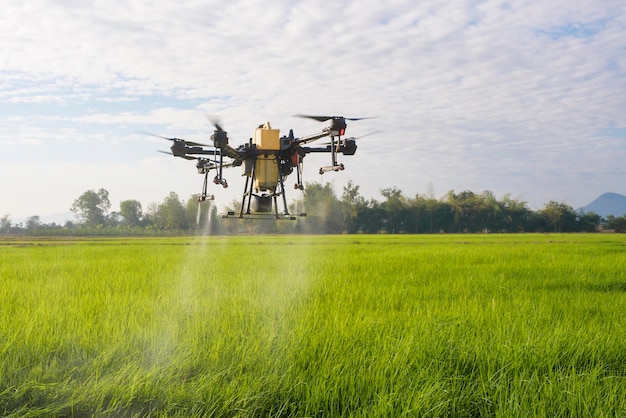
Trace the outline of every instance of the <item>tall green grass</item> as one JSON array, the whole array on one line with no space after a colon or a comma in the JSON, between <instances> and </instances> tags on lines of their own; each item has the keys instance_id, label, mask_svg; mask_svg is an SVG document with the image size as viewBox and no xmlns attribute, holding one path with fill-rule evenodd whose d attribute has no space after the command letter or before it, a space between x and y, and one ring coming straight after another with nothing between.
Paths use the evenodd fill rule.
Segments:
<instances>
[{"instance_id":1,"label":"tall green grass","mask_svg":"<svg viewBox=\"0 0 626 418\"><path fill-rule=\"evenodd\" d=\"M359 236L186 238L73 241L3 241L0 250L0 416L474 416L626 416L626 241L623 235L507 235Z\"/></svg>"}]
</instances>

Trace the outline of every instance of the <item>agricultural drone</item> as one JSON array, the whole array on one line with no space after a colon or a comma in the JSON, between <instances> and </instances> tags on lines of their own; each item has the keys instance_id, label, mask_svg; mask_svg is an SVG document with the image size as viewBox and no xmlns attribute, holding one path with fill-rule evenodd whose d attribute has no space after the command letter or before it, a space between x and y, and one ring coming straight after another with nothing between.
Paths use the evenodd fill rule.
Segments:
<instances>
[{"instance_id":1,"label":"agricultural drone","mask_svg":"<svg viewBox=\"0 0 626 418\"><path fill-rule=\"evenodd\" d=\"M239 214L239 218L255 215L271 215L273 208L275 219L297 219L289 213L285 191L285 180L295 169L297 177L294 189L303 191L303 160L306 155L312 153L329 153L331 158L330 165L320 167L319 173L344 170L344 165L337 160L338 154L354 155L357 149L356 137L343 138L347 125L346 121L356 121L368 118L348 118L341 116L324 116L294 115L298 117L308 118L321 122L330 121L330 125L317 134L296 138L292 129L287 136L280 136L280 130L272 128L269 122L258 126L249 142L234 148L229 145L228 134L216 120L212 120L215 130L211 136L212 146L182 139L161 137L172 142L171 152L159 151L188 160L195 160L198 173L205 176L199 201L213 200L213 196L208 194L209 176L210 171L215 170L212 182L227 189L228 183L222 174L225 168L242 166L242 176L246 177ZM313 147L307 145L326 137L330 137L330 142ZM283 213L279 214L277 197L282 197ZM228 212L227 216L234 216L235 212ZM304 212L298 216L307 216Z\"/></svg>"}]
</instances>

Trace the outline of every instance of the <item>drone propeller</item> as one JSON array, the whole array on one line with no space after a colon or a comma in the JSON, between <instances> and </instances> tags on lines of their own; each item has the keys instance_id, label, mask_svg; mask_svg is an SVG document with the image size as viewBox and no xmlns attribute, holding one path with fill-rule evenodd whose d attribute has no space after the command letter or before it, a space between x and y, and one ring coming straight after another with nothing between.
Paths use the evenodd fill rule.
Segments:
<instances>
[{"instance_id":1,"label":"drone propeller","mask_svg":"<svg viewBox=\"0 0 626 418\"><path fill-rule=\"evenodd\" d=\"M187 155L180 155L179 157L189 160L202 160L206 162L214 163L215 164L219 164L219 161L195 156ZM177 156L171 152L160 150L156 151L158 152L173 156ZM231 166L232 165L226 164L222 166L227 167Z\"/></svg>"},{"instance_id":2,"label":"drone propeller","mask_svg":"<svg viewBox=\"0 0 626 418\"><path fill-rule=\"evenodd\" d=\"M216 116L206 115L208 116L206 116L210 123L215 127L216 131L221 132L225 132L221 125L220 119Z\"/></svg>"},{"instance_id":3,"label":"drone propeller","mask_svg":"<svg viewBox=\"0 0 626 418\"><path fill-rule=\"evenodd\" d=\"M310 115L296 114L295 117L306 118L315 120L320 122L324 122L333 119L341 119L346 120L355 121L374 118L375 117L353 118L348 118L341 116L316 116Z\"/></svg>"},{"instance_id":4,"label":"drone propeller","mask_svg":"<svg viewBox=\"0 0 626 418\"><path fill-rule=\"evenodd\" d=\"M189 160L195 160L199 158L197 157L186 155L179 155L179 157ZM157 152L158 152L174 156L177 156L172 153L167 151L158 150Z\"/></svg>"},{"instance_id":5,"label":"drone propeller","mask_svg":"<svg viewBox=\"0 0 626 418\"><path fill-rule=\"evenodd\" d=\"M344 135L346 130L347 126L346 120L353 121L363 120L365 119L369 119L372 117L358 118L348 118L341 116L321 116L303 115L299 114L295 117L309 118L321 122L330 121L330 126L324 130L330 134L331 138L336 136L340 137Z\"/></svg>"},{"instance_id":6,"label":"drone propeller","mask_svg":"<svg viewBox=\"0 0 626 418\"><path fill-rule=\"evenodd\" d=\"M229 140L227 132L223 129L218 118L214 116L207 115L207 118L215 128L214 132L211 136L212 141L215 148L224 149L228 144Z\"/></svg>"},{"instance_id":7,"label":"drone propeller","mask_svg":"<svg viewBox=\"0 0 626 418\"><path fill-rule=\"evenodd\" d=\"M184 145L191 146L210 146L205 144L204 144L186 140L178 138L171 138L158 135L147 132L142 132L143 134L148 135L167 140L172 141L176 143L180 143L181 141Z\"/></svg>"},{"instance_id":8,"label":"drone propeller","mask_svg":"<svg viewBox=\"0 0 626 418\"><path fill-rule=\"evenodd\" d=\"M379 133L383 131L375 131L370 133L362 135L358 137L354 137L342 138L342 141L350 141L350 140L354 141L370 136L371 136ZM331 145L331 142L326 142L321 144L319 145ZM338 142L337 145L339 145Z\"/></svg>"}]
</instances>

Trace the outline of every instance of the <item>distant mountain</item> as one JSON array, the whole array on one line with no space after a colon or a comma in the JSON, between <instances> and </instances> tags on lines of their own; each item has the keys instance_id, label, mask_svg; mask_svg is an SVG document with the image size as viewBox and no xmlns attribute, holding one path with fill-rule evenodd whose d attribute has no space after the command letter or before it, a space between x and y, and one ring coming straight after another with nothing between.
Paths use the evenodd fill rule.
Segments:
<instances>
[{"instance_id":1,"label":"distant mountain","mask_svg":"<svg viewBox=\"0 0 626 418\"><path fill-rule=\"evenodd\" d=\"M618 217L626 215L626 196L615 193L604 193L586 206L581 208L585 213L594 212L604 217L611 215Z\"/></svg>"}]
</instances>

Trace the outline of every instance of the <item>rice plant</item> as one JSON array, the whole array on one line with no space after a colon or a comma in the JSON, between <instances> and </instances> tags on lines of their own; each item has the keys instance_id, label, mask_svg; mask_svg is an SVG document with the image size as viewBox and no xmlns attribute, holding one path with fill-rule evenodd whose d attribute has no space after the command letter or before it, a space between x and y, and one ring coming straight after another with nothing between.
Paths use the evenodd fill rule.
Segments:
<instances>
[{"instance_id":1,"label":"rice plant","mask_svg":"<svg viewBox=\"0 0 626 418\"><path fill-rule=\"evenodd\" d=\"M579 416L626 416L626 269L626 241L622 235L505 235L204 237L100 240L8 240L0 243L0 398L0 414L4 416Z\"/></svg>"}]
</instances>

